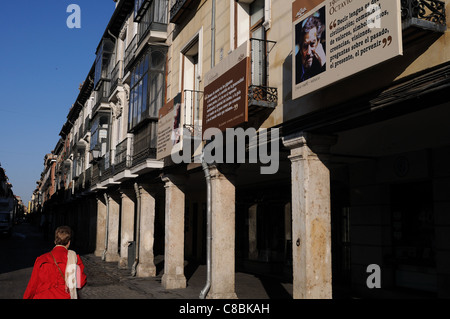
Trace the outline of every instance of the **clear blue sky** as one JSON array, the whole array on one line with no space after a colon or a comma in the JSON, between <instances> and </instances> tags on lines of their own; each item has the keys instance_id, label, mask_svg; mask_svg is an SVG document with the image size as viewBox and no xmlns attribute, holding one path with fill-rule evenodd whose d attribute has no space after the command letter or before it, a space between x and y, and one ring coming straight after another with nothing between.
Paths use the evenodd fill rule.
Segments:
<instances>
[{"instance_id":1,"label":"clear blue sky","mask_svg":"<svg viewBox=\"0 0 450 319\"><path fill-rule=\"evenodd\" d=\"M2 1L0 12L0 28L3 32L0 52L0 162L13 186L14 195L21 196L26 206L43 170L44 156L52 151L60 137L59 133L65 121L69 110L79 93L78 87L85 79L95 59L95 51L115 8L115 2L111 0L27 0L23 1ZM78 4L81 10L81 29L69 29L65 23L70 14L66 12L69 4Z\"/></svg>"}]
</instances>

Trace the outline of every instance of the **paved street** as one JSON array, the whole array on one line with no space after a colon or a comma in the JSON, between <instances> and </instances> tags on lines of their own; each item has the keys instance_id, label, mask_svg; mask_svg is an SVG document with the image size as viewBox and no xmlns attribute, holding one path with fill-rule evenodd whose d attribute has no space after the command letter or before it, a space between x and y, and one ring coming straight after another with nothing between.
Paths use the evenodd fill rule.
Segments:
<instances>
[{"instance_id":1,"label":"paved street","mask_svg":"<svg viewBox=\"0 0 450 319\"><path fill-rule=\"evenodd\" d=\"M186 265L185 272L188 284L186 289L165 290L161 285L161 279L163 271L163 261L162 256L156 256L155 260L158 272L157 276L153 278L140 278L132 277L129 270L118 269L117 263L107 263L92 254L81 255L88 279L87 284L79 293L80 299L198 299L206 279L206 265ZM42 235L36 227L25 223L15 227L13 234L10 238L0 238L0 299L21 299L25 290L32 271L33 264L37 256L50 250L53 246L51 240L44 240ZM290 299L292 292L292 283L282 283L277 280L269 278L261 278L253 275L236 272L236 293L239 299Z\"/></svg>"}]
</instances>

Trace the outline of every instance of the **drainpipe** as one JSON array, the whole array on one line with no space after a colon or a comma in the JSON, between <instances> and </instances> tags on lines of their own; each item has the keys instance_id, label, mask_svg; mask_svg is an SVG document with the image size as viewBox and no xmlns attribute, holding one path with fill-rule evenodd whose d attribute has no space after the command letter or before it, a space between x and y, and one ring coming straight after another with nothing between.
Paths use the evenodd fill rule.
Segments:
<instances>
[{"instance_id":1,"label":"drainpipe","mask_svg":"<svg viewBox=\"0 0 450 319\"><path fill-rule=\"evenodd\" d=\"M141 201L139 188L137 183L134 184L134 189L136 194L137 202L137 207L136 228L136 237L135 252L136 250L135 256L135 260L132 266L131 274L133 277L136 276L137 272L137 266L139 262L139 256L140 236L140 227L141 207Z\"/></svg>"},{"instance_id":2,"label":"drainpipe","mask_svg":"<svg viewBox=\"0 0 450 319\"><path fill-rule=\"evenodd\" d=\"M207 188L207 214L206 212L207 218L207 281L204 288L202 290L199 297L201 299L205 299L208 293L211 286L211 243L212 239L211 220L212 211L211 208L211 178L209 169L208 165L205 160L202 153L202 166L205 175Z\"/></svg>"},{"instance_id":3,"label":"drainpipe","mask_svg":"<svg viewBox=\"0 0 450 319\"><path fill-rule=\"evenodd\" d=\"M210 289L211 285L211 243L212 239L211 220L212 211L211 206L211 181L209 168L204 158L204 153L202 153L202 166L203 170L204 170L207 188L207 281L199 296L200 299L205 299ZM216 1L212 0L211 27L211 70L215 65L215 23L216 5Z\"/></svg>"},{"instance_id":4,"label":"drainpipe","mask_svg":"<svg viewBox=\"0 0 450 319\"><path fill-rule=\"evenodd\" d=\"M108 244L108 240L109 222L109 199L107 193L104 193L104 197L106 202L106 213L105 232L105 248L102 256L102 260L105 261Z\"/></svg>"}]
</instances>

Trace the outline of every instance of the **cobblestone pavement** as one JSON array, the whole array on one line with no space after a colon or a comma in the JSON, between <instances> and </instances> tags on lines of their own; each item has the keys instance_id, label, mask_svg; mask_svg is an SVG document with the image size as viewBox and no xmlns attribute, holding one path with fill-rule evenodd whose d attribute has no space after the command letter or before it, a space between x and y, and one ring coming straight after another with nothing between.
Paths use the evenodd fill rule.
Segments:
<instances>
[{"instance_id":1,"label":"cobblestone pavement","mask_svg":"<svg viewBox=\"0 0 450 319\"><path fill-rule=\"evenodd\" d=\"M163 273L163 256L155 256L155 262L158 272L157 276L150 278L132 277L130 269L118 269L118 262L105 262L93 254L81 254L80 256L85 266L85 272L87 276L87 285L79 291L80 299L183 299L198 300L200 293L206 282L206 265L186 264L185 271L188 286L184 289L168 290L162 287L161 280ZM10 238L0 238L0 299L21 299L30 278L34 262L38 256L51 250L54 246L50 238L44 239L38 228L30 224L22 224L15 227L13 234ZM246 273L236 272L235 277L235 286L237 297L241 299L292 299L292 283L284 283L272 278L262 277Z\"/></svg>"},{"instance_id":2,"label":"cobblestone pavement","mask_svg":"<svg viewBox=\"0 0 450 319\"><path fill-rule=\"evenodd\" d=\"M199 299L199 295L205 284L206 278L206 265L194 266L190 273L186 273L187 281L187 287L184 289L165 290L161 284L162 271L160 271L156 277L144 278L132 277L130 270L118 268L118 263L114 262L105 262L92 254L81 255L85 268L85 272L88 279L87 284L79 293L80 299ZM236 293L239 299L288 299L292 298L292 284L288 283L281 283L276 280L268 278L262 278L249 274L236 272ZM162 262L162 256L155 256L155 263L158 264Z\"/></svg>"}]
</instances>

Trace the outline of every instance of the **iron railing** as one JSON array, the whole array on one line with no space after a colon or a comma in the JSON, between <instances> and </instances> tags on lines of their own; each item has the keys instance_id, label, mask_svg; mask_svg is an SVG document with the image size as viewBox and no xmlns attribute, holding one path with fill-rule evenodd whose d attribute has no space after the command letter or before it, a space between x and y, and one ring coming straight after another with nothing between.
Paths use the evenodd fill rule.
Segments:
<instances>
[{"instance_id":1,"label":"iron railing","mask_svg":"<svg viewBox=\"0 0 450 319\"><path fill-rule=\"evenodd\" d=\"M278 100L278 92L277 88L267 86L269 85L269 54L276 42L267 40L251 38L250 43L251 71L251 81L248 92L248 98L249 106L276 107Z\"/></svg>"},{"instance_id":2,"label":"iron railing","mask_svg":"<svg viewBox=\"0 0 450 319\"><path fill-rule=\"evenodd\" d=\"M402 19L416 18L421 19L432 22L442 25L446 25L445 3L444 1L434 0L401 0L402 15Z\"/></svg>"},{"instance_id":3,"label":"iron railing","mask_svg":"<svg viewBox=\"0 0 450 319\"><path fill-rule=\"evenodd\" d=\"M137 45L138 36L136 35L135 35L132 40L127 47L125 51L124 65L124 73L126 73L129 69L130 65L134 58Z\"/></svg>"},{"instance_id":4,"label":"iron railing","mask_svg":"<svg viewBox=\"0 0 450 319\"><path fill-rule=\"evenodd\" d=\"M200 111L202 107L201 102L202 104L203 98L203 91L193 90L184 90L184 105L185 109L184 114L184 127L188 129L194 136L196 131L201 133L201 127L200 123L201 123Z\"/></svg>"},{"instance_id":5,"label":"iron railing","mask_svg":"<svg viewBox=\"0 0 450 319\"><path fill-rule=\"evenodd\" d=\"M111 73L111 78L110 95L114 92L115 88L119 85L122 84L123 72L123 62L121 59L120 62L119 60Z\"/></svg>"},{"instance_id":6,"label":"iron railing","mask_svg":"<svg viewBox=\"0 0 450 319\"><path fill-rule=\"evenodd\" d=\"M182 16L183 10L184 9L188 8L192 0L171 0L170 13L170 22L173 23L179 23L178 19Z\"/></svg>"},{"instance_id":7,"label":"iron railing","mask_svg":"<svg viewBox=\"0 0 450 319\"><path fill-rule=\"evenodd\" d=\"M133 140L133 144L132 161L131 165L134 166L144 161L148 158L152 159L156 159L156 142L157 122L151 121L144 125L139 131L134 134Z\"/></svg>"},{"instance_id":8,"label":"iron railing","mask_svg":"<svg viewBox=\"0 0 450 319\"><path fill-rule=\"evenodd\" d=\"M115 165L117 169L125 168L127 167L127 168L131 167L132 162L132 158L130 154L132 154L132 150L131 149L128 153L128 145L129 140L131 141L130 145L132 146L132 138L127 137L121 142L116 146L115 161Z\"/></svg>"},{"instance_id":9,"label":"iron railing","mask_svg":"<svg viewBox=\"0 0 450 319\"><path fill-rule=\"evenodd\" d=\"M101 103L108 103L108 99L110 91L110 87L111 83L109 80L104 80L101 84L99 88L96 92L95 103L93 110L95 113L95 111Z\"/></svg>"},{"instance_id":10,"label":"iron railing","mask_svg":"<svg viewBox=\"0 0 450 319\"><path fill-rule=\"evenodd\" d=\"M442 33L447 30L446 21L445 2L437 0L401 0L401 4L402 26L404 30L412 26L414 26L422 29Z\"/></svg>"}]
</instances>

